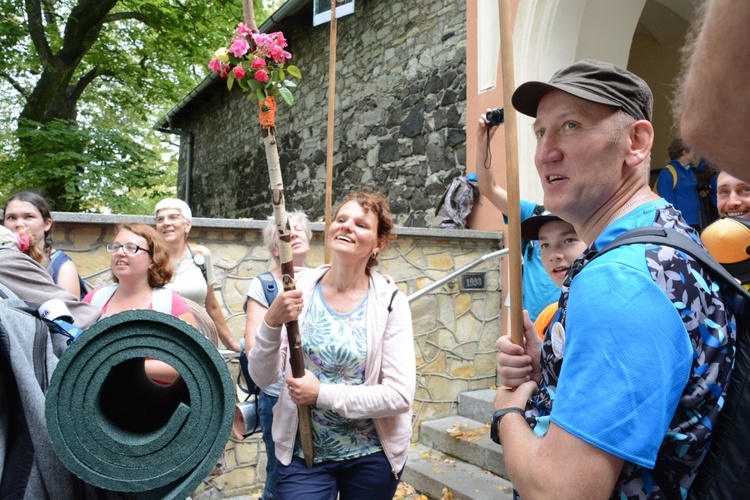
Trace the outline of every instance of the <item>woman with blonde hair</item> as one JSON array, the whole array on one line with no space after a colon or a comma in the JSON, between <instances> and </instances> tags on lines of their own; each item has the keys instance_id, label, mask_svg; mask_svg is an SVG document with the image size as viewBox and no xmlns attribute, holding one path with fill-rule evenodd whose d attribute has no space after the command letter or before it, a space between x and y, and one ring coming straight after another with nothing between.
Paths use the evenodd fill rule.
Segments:
<instances>
[{"instance_id":1,"label":"woman with blonde hair","mask_svg":"<svg viewBox=\"0 0 750 500\"><path fill-rule=\"evenodd\" d=\"M254 343L255 334L274 298L283 288L278 241L278 231L273 217L269 217L263 232L264 243L276 265L269 271L257 277L250 282L245 301L246 320L245 337L245 351L249 353ZM273 409L277 402L284 382L282 373L279 373L279 379L271 385L261 388L258 400L258 410L261 429L267 457L265 485L262 500L276 499L276 486L278 474L278 461L275 456L275 447L272 435ZM306 214L300 211L295 211L288 214L295 277L299 277L305 269L306 256L309 250L312 234Z\"/></svg>"}]
</instances>

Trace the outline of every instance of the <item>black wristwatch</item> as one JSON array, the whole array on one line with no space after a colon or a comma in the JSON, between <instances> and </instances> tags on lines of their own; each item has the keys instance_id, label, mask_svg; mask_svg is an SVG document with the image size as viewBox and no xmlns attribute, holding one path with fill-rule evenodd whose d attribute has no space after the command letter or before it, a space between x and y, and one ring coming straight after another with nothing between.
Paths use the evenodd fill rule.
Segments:
<instances>
[{"instance_id":1,"label":"black wristwatch","mask_svg":"<svg viewBox=\"0 0 750 500\"><path fill-rule=\"evenodd\" d=\"M495 411L492 416L490 438L497 444L501 444L498 433L498 425L502 417L509 413L517 413L523 416L525 414L525 410L521 408L517 407L510 407Z\"/></svg>"}]
</instances>

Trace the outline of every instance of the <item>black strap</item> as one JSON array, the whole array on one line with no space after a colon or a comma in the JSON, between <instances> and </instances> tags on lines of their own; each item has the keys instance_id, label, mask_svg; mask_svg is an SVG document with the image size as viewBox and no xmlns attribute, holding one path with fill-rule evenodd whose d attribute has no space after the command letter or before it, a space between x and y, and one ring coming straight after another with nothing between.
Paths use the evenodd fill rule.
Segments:
<instances>
[{"instance_id":1,"label":"black strap","mask_svg":"<svg viewBox=\"0 0 750 500\"><path fill-rule=\"evenodd\" d=\"M196 262L196 257L194 253L189 244L187 244L187 247L191 256L191 258L194 264L200 269L206 283L208 283L207 278L207 272L205 264L205 260L201 263Z\"/></svg>"},{"instance_id":2,"label":"black strap","mask_svg":"<svg viewBox=\"0 0 750 500\"><path fill-rule=\"evenodd\" d=\"M686 235L673 230L657 227L643 227L628 231L611 242L595 254L589 256L588 262L620 246L634 244L651 244L667 246L680 250L688 254L698 261L715 277L722 279L738 293L750 300L750 293L741 286L728 271L711 256L705 248ZM571 270L570 280L584 267L575 265Z\"/></svg>"},{"instance_id":3,"label":"black strap","mask_svg":"<svg viewBox=\"0 0 750 500\"><path fill-rule=\"evenodd\" d=\"M396 295L397 295L399 290L398 289L393 292L391 299L387 308L388 312L390 313L392 310L393 301L395 300Z\"/></svg>"}]
</instances>

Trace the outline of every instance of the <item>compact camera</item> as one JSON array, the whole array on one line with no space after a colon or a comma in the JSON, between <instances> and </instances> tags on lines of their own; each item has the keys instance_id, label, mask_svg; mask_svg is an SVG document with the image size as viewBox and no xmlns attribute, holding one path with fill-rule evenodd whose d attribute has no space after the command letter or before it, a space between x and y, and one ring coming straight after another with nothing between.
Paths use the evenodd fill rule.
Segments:
<instances>
[{"instance_id":1,"label":"compact camera","mask_svg":"<svg viewBox=\"0 0 750 500\"><path fill-rule=\"evenodd\" d=\"M504 123L504 108L500 108L491 110L486 113L486 119L490 127L493 127Z\"/></svg>"}]
</instances>

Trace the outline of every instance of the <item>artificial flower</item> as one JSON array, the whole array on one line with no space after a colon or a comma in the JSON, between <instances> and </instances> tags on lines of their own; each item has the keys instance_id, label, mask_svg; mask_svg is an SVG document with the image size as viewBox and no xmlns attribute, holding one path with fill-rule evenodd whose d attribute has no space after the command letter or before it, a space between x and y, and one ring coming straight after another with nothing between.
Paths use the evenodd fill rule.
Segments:
<instances>
[{"instance_id":1,"label":"artificial flower","mask_svg":"<svg viewBox=\"0 0 750 500\"><path fill-rule=\"evenodd\" d=\"M261 103L270 97L281 97L291 106L294 101L290 88L297 87L289 78L301 78L301 73L296 66L287 64L293 55L285 50L287 42L282 32L267 33L254 33L244 22L239 24L231 40L229 48L220 48L214 54L208 65L209 69L227 80L227 85L230 91L235 83L244 91L253 92Z\"/></svg>"}]
</instances>

